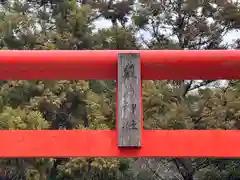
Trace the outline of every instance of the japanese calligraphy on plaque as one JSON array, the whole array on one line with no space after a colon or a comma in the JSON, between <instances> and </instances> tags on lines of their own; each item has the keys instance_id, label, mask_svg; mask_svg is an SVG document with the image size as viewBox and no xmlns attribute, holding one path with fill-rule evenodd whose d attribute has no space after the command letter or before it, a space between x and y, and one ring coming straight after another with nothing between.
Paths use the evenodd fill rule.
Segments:
<instances>
[{"instance_id":1,"label":"japanese calligraphy on plaque","mask_svg":"<svg viewBox=\"0 0 240 180\"><path fill-rule=\"evenodd\" d=\"M118 55L118 147L141 147L141 127L140 129L141 121L141 93L141 89L140 62L140 55L135 53L123 53Z\"/></svg>"}]
</instances>

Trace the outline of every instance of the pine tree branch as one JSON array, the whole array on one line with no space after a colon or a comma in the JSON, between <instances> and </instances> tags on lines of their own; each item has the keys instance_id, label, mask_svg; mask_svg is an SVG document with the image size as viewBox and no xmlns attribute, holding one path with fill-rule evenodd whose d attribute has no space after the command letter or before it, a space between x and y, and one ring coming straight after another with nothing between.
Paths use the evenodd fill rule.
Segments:
<instances>
[{"instance_id":1,"label":"pine tree branch","mask_svg":"<svg viewBox=\"0 0 240 180\"><path fill-rule=\"evenodd\" d=\"M150 167L148 162L146 162L146 160L142 158L142 159L144 162L144 163L149 171L153 173L155 176L161 180L164 180L164 178L160 176L158 172L152 168Z\"/></svg>"}]
</instances>

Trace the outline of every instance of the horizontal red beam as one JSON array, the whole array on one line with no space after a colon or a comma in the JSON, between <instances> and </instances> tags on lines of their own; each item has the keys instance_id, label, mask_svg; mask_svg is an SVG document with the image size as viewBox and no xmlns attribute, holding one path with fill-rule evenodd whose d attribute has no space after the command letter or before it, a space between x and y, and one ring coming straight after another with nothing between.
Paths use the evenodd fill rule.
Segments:
<instances>
[{"instance_id":1,"label":"horizontal red beam","mask_svg":"<svg viewBox=\"0 0 240 180\"><path fill-rule=\"evenodd\" d=\"M240 157L240 149L235 146L240 143L240 131L216 130L144 130L143 135L142 148L138 149L119 149L117 145L117 132L114 130L91 130L53 131L49 130L43 131L22 131L2 130L0 133L0 141L2 145L0 149L0 157L160 157L230 157Z\"/></svg>"},{"instance_id":2,"label":"horizontal red beam","mask_svg":"<svg viewBox=\"0 0 240 180\"><path fill-rule=\"evenodd\" d=\"M122 51L112 50L96 51L91 51L89 50L83 51L7 51L2 50L0 53L0 79L3 80L24 79L28 80L35 79L84 79L89 80L93 79L112 80L117 78L117 57L118 53L131 52L140 53L142 65L142 75L143 79L155 80L168 79L234 79L240 78L240 50L217 50L199 51L177 50L162 50Z\"/></svg>"}]
</instances>

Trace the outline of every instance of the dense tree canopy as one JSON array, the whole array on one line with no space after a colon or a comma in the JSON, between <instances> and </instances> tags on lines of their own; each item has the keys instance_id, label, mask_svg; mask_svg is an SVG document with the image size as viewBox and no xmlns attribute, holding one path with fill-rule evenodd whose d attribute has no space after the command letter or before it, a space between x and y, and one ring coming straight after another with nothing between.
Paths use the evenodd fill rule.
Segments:
<instances>
[{"instance_id":1,"label":"dense tree canopy","mask_svg":"<svg viewBox=\"0 0 240 180\"><path fill-rule=\"evenodd\" d=\"M0 48L12 50L44 50L125 49L221 49L238 49L240 45L240 36L230 43L223 41L225 35L240 29L240 9L238 1L213 0L138 0L119 1L109 0L17 0L13 1L1 0L0 21ZM19 80L17 81L0 81L0 129L81 129L85 128L98 129L115 129L115 81L59 80L54 81L38 80L33 81ZM74 180L81 179L112 180L139 179L189 180L197 179L202 180L235 180L240 179L240 161L235 159L223 159L171 158L167 159L159 158L154 159L82 158L22 159L0 159L0 175L11 179L26 180ZM167 80L163 81L143 81L144 126L147 129L240 129L240 96L240 82L236 80L231 80L224 86L216 80L181 80L177 81ZM110 25L104 28L96 26L96 22L108 23Z\"/></svg>"}]
</instances>

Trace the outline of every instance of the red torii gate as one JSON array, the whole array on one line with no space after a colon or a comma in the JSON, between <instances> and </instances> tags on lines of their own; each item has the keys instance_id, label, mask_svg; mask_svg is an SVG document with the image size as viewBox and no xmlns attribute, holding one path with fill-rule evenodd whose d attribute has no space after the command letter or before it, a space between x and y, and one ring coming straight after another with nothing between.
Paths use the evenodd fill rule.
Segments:
<instances>
[{"instance_id":1,"label":"red torii gate","mask_svg":"<svg viewBox=\"0 0 240 180\"><path fill-rule=\"evenodd\" d=\"M0 80L16 80L23 79L27 80L40 79L48 80L53 79L61 79L112 80L119 79L118 73L121 69L118 62L118 54L120 53L119 59L127 54L134 55L136 60L140 54L141 61L136 61L140 66L138 73L138 80L134 82L136 87L140 89L136 84L141 84L141 79L146 80L181 79L236 79L240 78L240 50L183 51L181 50L163 50L119 51L115 50L93 51L88 50L86 51L0 51ZM240 157L240 148L238 148L240 141L240 132L237 130L143 130L141 119L141 93L140 91L139 118L140 125L138 148L122 148L118 146L119 128L116 130L73 130L69 131L65 130L0 130L0 142L3 146L0 150L0 157L160 157Z\"/></svg>"}]
</instances>

